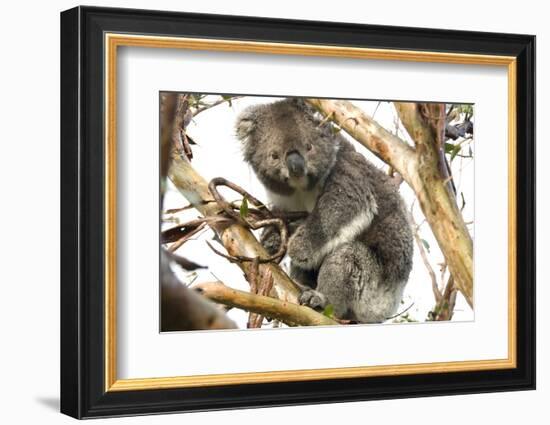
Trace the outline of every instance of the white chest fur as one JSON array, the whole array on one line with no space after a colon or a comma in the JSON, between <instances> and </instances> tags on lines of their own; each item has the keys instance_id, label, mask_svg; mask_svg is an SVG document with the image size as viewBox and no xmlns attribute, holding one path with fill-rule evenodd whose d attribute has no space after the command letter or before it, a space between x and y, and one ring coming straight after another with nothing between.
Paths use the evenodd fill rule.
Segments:
<instances>
[{"instance_id":1,"label":"white chest fur","mask_svg":"<svg viewBox=\"0 0 550 425\"><path fill-rule=\"evenodd\" d=\"M320 188L316 187L308 191L307 190L296 189L292 195L286 196L277 194L267 190L267 194L269 201L273 206L285 211L304 211L311 212L315 206L320 192Z\"/></svg>"}]
</instances>

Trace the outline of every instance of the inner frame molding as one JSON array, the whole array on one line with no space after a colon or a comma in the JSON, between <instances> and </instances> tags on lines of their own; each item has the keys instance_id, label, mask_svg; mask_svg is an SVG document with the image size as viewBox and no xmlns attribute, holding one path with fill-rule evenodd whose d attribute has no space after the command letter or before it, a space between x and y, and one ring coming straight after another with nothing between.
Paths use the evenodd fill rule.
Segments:
<instances>
[{"instance_id":1,"label":"inner frame molding","mask_svg":"<svg viewBox=\"0 0 550 425\"><path fill-rule=\"evenodd\" d=\"M172 37L104 33L104 94L105 98L104 127L105 177L104 181L105 229L104 259L105 263L104 282L104 391L109 392L263 383L404 375L426 373L439 373L510 369L517 368L517 134L516 124L517 102L516 92L517 88L516 57L508 56L349 47L319 45ZM117 379L117 326L116 322L117 270L117 227L116 218L117 204L116 181L117 147L116 129L117 117L116 103L117 93L117 57L118 47L141 47L290 55L334 57L380 60L495 66L507 67L508 83L508 355L507 359L463 361L334 368L186 376L140 378L136 379Z\"/></svg>"}]
</instances>

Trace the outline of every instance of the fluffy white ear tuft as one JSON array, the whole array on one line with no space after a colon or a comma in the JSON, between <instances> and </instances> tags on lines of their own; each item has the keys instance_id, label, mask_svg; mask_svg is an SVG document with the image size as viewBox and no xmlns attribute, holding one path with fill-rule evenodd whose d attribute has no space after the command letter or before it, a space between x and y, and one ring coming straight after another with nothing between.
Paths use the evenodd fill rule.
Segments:
<instances>
[{"instance_id":1,"label":"fluffy white ear tuft","mask_svg":"<svg viewBox=\"0 0 550 425\"><path fill-rule=\"evenodd\" d=\"M250 106L241 113L237 119L235 127L236 133L237 138L242 141L245 142L250 135L255 129L257 125L259 111L257 106Z\"/></svg>"}]
</instances>

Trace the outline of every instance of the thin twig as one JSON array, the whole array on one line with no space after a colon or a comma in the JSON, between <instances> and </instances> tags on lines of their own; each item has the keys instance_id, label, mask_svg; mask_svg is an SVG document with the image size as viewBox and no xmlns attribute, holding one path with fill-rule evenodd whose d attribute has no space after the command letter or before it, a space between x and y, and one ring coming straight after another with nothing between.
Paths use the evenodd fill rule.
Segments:
<instances>
[{"instance_id":1,"label":"thin twig","mask_svg":"<svg viewBox=\"0 0 550 425\"><path fill-rule=\"evenodd\" d=\"M206 222L202 222L204 223L199 224L196 228L190 231L179 239L168 248L168 251L173 253L174 252L178 249L190 238L199 232L206 226Z\"/></svg>"},{"instance_id":2,"label":"thin twig","mask_svg":"<svg viewBox=\"0 0 550 425\"><path fill-rule=\"evenodd\" d=\"M373 120L374 119L377 112L381 104L381 101L378 101L374 111L372 115Z\"/></svg>"},{"instance_id":3,"label":"thin twig","mask_svg":"<svg viewBox=\"0 0 550 425\"><path fill-rule=\"evenodd\" d=\"M199 114L209 109L224 103L226 102L230 102L237 99L244 97L242 96L230 96L232 97L223 98L210 104L208 104L198 108L194 111L193 116L194 117L195 117Z\"/></svg>"},{"instance_id":4,"label":"thin twig","mask_svg":"<svg viewBox=\"0 0 550 425\"><path fill-rule=\"evenodd\" d=\"M418 227L415 222L413 215L409 211L409 215L414 238L418 248L424 265L430 277L432 286L432 290L437 303L441 300L442 295L438 287L437 278L433 269L430 263L423 243L419 235L418 231Z\"/></svg>"},{"instance_id":5,"label":"thin twig","mask_svg":"<svg viewBox=\"0 0 550 425\"><path fill-rule=\"evenodd\" d=\"M395 318L404 314L413 307L415 303L413 301L406 309L394 315L387 318L386 319L386 320L390 320Z\"/></svg>"},{"instance_id":6,"label":"thin twig","mask_svg":"<svg viewBox=\"0 0 550 425\"><path fill-rule=\"evenodd\" d=\"M240 212L235 211L233 205L226 200L217 190L217 186L225 186L241 194L250 203L258 208L263 207L263 203L236 184L231 182L224 178L219 177L211 180L208 186L209 190L219 206L223 209L224 213L241 225L250 229L255 230L269 226L275 226L279 230L281 242L279 249L275 254L258 260L261 263L276 262L280 262L286 253L288 234L286 226L283 220L279 218L268 218L260 220L255 220L245 216L241 216ZM238 256L233 256L233 261L255 261L256 257ZM266 217L272 217L271 213L266 209ZM215 252L220 253L211 246L210 246ZM230 259L225 254L221 256Z\"/></svg>"},{"instance_id":7,"label":"thin twig","mask_svg":"<svg viewBox=\"0 0 550 425\"><path fill-rule=\"evenodd\" d=\"M215 216L213 217L206 217L195 219L168 229L163 231L161 234L161 243L167 243L174 242L180 239L181 237L186 235L200 225L204 223L210 224L217 223L230 222L232 221L224 217Z\"/></svg>"}]
</instances>

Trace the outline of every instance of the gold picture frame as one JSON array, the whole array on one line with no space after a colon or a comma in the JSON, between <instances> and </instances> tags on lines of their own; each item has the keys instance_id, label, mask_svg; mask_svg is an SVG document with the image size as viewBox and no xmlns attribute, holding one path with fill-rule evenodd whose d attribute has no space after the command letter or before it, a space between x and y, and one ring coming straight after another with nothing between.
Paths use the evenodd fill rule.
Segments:
<instances>
[{"instance_id":1,"label":"gold picture frame","mask_svg":"<svg viewBox=\"0 0 550 425\"><path fill-rule=\"evenodd\" d=\"M107 125L105 133L107 173L105 190L106 216L105 238L106 242L105 258L106 268L105 284L106 340L105 360L106 364L105 391L140 390L290 381L327 379L442 372L450 372L514 368L516 364L515 340L516 330L515 312L516 306L516 284L515 265L516 233L515 229L516 215L516 135L514 130L516 111L516 58L512 56L499 56L398 50L271 43L247 41L218 40L119 34L105 33L105 63L106 81L105 92ZM117 52L119 47L140 47L239 52L312 56L324 56L348 58L499 66L508 68L508 147L509 151L508 168L509 173L508 190L509 255L508 264L509 283L508 318L508 358L504 359L360 367L229 374L137 379L116 379L116 366L116 177L116 74Z\"/></svg>"}]
</instances>

